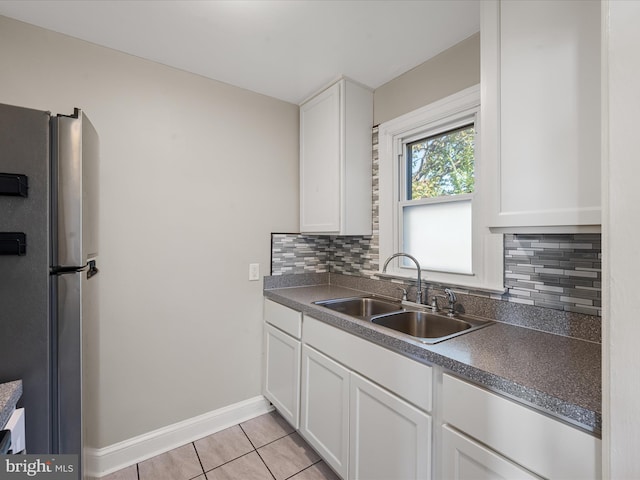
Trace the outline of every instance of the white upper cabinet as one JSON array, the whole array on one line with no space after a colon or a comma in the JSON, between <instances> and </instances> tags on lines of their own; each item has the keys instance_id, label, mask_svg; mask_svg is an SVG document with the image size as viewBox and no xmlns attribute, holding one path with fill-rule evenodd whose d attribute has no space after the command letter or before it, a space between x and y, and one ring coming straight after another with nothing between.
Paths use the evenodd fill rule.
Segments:
<instances>
[{"instance_id":1,"label":"white upper cabinet","mask_svg":"<svg viewBox=\"0 0 640 480\"><path fill-rule=\"evenodd\" d=\"M481 158L489 167L489 180L495 183L495 215L490 225L507 231L522 232L599 231L601 198L600 191L601 125L600 98L600 2L577 0L560 0L552 2L487 0L481 3L481 105Z\"/></svg>"},{"instance_id":2,"label":"white upper cabinet","mask_svg":"<svg viewBox=\"0 0 640 480\"><path fill-rule=\"evenodd\" d=\"M346 235L370 235L372 231L372 147L373 101L372 91L346 79L341 79L300 106L300 232L305 233L322 233Z\"/></svg>"}]
</instances>

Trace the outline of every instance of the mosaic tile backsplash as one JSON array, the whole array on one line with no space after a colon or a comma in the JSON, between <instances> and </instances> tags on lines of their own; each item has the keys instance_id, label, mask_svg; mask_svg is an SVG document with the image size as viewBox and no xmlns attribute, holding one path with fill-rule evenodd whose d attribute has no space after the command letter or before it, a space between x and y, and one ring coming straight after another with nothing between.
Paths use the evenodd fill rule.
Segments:
<instances>
[{"instance_id":1,"label":"mosaic tile backsplash","mask_svg":"<svg viewBox=\"0 0 640 480\"><path fill-rule=\"evenodd\" d=\"M512 302L592 315L601 315L601 239L599 234L575 234L571 235L505 235L505 286L509 291L502 296L467 290L469 293ZM375 279L379 261L377 248L373 249L371 236L346 237L279 233L272 235L272 275L308 273L337 273Z\"/></svg>"},{"instance_id":2,"label":"mosaic tile backsplash","mask_svg":"<svg viewBox=\"0 0 640 480\"><path fill-rule=\"evenodd\" d=\"M505 286L509 290L503 295L490 294L485 292L466 290L469 294L517 303L589 315L601 315L601 234L537 235L507 234L504 239ZM296 233L272 233L272 258L271 275L310 273L336 273L376 279L379 267L378 178L378 129L374 126L372 138L373 180L373 231L371 236L348 236L304 235Z\"/></svg>"},{"instance_id":3,"label":"mosaic tile backsplash","mask_svg":"<svg viewBox=\"0 0 640 480\"><path fill-rule=\"evenodd\" d=\"M509 288L509 301L587 314L597 315L601 314L601 234L576 234L574 235L505 235L505 286Z\"/></svg>"},{"instance_id":4,"label":"mosaic tile backsplash","mask_svg":"<svg viewBox=\"0 0 640 480\"><path fill-rule=\"evenodd\" d=\"M370 276L366 273L376 271L378 255L372 248L372 236L338 236L273 233L272 238L272 275L311 273L340 273L349 275Z\"/></svg>"}]
</instances>

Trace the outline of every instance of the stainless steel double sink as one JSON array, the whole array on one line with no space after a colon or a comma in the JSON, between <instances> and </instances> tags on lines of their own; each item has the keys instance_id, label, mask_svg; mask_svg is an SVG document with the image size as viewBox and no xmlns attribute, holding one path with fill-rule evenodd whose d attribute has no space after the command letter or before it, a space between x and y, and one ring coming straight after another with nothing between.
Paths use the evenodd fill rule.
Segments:
<instances>
[{"instance_id":1,"label":"stainless steel double sink","mask_svg":"<svg viewBox=\"0 0 640 480\"><path fill-rule=\"evenodd\" d=\"M457 313L453 316L442 314L405 306L399 301L388 300L373 296L363 296L359 297L341 298L314 302L315 304L343 314L369 321L373 323L410 336L424 343L433 344L491 325L493 321L480 319L472 316Z\"/></svg>"}]
</instances>

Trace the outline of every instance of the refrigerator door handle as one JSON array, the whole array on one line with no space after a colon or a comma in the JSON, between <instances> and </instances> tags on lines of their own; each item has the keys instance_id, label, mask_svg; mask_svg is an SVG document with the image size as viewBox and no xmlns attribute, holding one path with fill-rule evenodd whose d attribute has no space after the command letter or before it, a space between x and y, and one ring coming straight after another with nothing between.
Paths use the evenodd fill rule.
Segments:
<instances>
[{"instance_id":1,"label":"refrigerator door handle","mask_svg":"<svg viewBox=\"0 0 640 480\"><path fill-rule=\"evenodd\" d=\"M96 266L96 261L94 260L89 260L87 264L88 267L87 272L87 278L88 280L100 272Z\"/></svg>"},{"instance_id":2,"label":"refrigerator door handle","mask_svg":"<svg viewBox=\"0 0 640 480\"><path fill-rule=\"evenodd\" d=\"M78 273L86 270L88 279L96 275L99 271L96 266L96 260L90 260L83 266L55 266L51 267L50 275L60 275Z\"/></svg>"}]
</instances>

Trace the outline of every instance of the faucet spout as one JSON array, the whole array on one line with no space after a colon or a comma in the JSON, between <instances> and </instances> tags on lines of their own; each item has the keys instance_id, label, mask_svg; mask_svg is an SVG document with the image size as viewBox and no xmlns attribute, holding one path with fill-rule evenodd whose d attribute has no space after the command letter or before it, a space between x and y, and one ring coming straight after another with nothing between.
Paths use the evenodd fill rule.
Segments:
<instances>
[{"instance_id":1,"label":"faucet spout","mask_svg":"<svg viewBox=\"0 0 640 480\"><path fill-rule=\"evenodd\" d=\"M392 255L386 260L383 266L382 273L386 273L386 270L388 265L392 259L403 256L408 258L414 262L416 266L417 270L417 286L416 303L421 304L422 302L422 296L421 273L421 268L417 259L411 255L406 253L400 252Z\"/></svg>"}]
</instances>

